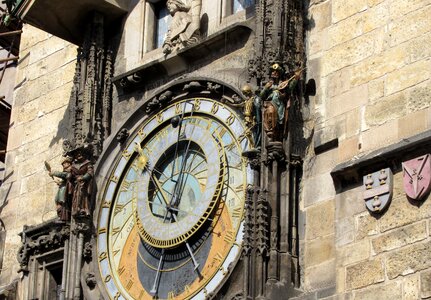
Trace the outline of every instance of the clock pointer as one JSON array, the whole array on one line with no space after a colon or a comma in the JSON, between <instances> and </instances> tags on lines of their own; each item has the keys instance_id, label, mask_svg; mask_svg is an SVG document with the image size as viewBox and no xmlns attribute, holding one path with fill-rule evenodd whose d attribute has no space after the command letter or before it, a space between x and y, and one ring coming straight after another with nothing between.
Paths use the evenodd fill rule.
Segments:
<instances>
[{"instance_id":1,"label":"clock pointer","mask_svg":"<svg viewBox=\"0 0 431 300\"><path fill-rule=\"evenodd\" d=\"M170 210L173 211L180 213L184 213L185 214L190 215L201 218L201 215L193 214L195 213L190 212L180 209L172 207L170 207ZM149 201L152 205L156 205L161 207L166 208L166 206L162 204L153 201ZM215 219L209 218L207 218L205 219L211 222Z\"/></svg>"},{"instance_id":2,"label":"clock pointer","mask_svg":"<svg viewBox=\"0 0 431 300\"><path fill-rule=\"evenodd\" d=\"M171 206L168 202L165 194L160 184L156 178L153 178L153 176L150 177L152 177L154 182L157 186L158 188L161 192L163 201L165 202L166 208L169 211L171 211ZM190 255L194 266L194 270L196 270L199 268L199 264L196 260L192 250L188 242L186 240L185 243ZM171 213L171 218L173 218L176 224L178 224L178 220L176 215Z\"/></svg>"},{"instance_id":3,"label":"clock pointer","mask_svg":"<svg viewBox=\"0 0 431 300\"><path fill-rule=\"evenodd\" d=\"M161 269L164 259L164 255L165 249L162 249L161 255L159 261L156 275L152 288L150 291L150 293L153 297L157 295L160 279L160 273Z\"/></svg>"},{"instance_id":4,"label":"clock pointer","mask_svg":"<svg viewBox=\"0 0 431 300\"><path fill-rule=\"evenodd\" d=\"M154 179L154 175L151 175L151 177L154 183L160 191L162 196L161 198L162 198L165 203L167 211L171 211L171 205L168 203L166 194L165 194L159 181L155 178ZM188 242L186 240L185 242L186 246L190 255L194 266L194 270L198 272L199 272L198 267L199 269L199 264L195 258L195 257L191 248ZM179 226L177 217L175 214L171 213L171 219L172 217L177 225L178 226Z\"/></svg>"},{"instance_id":5,"label":"clock pointer","mask_svg":"<svg viewBox=\"0 0 431 300\"><path fill-rule=\"evenodd\" d=\"M184 174L184 168L187 162L187 157L190 147L191 143L191 139L188 140L187 146L182 158L181 162L181 166L179 171L179 175L177 179L173 181L173 175L175 167L175 163L178 156L178 151L179 143L181 138L185 138L185 129L183 130L184 136L181 132L185 110L185 106L188 104L185 102L183 111L180 118L177 116L171 119L171 123L174 128L179 124L179 128L178 133L174 158L174 163L171 174L171 180L176 183L173 190L173 196L170 202L171 206L177 206L180 200L178 190L182 185ZM190 116L191 118L193 115L193 111L192 109Z\"/></svg>"}]
</instances>

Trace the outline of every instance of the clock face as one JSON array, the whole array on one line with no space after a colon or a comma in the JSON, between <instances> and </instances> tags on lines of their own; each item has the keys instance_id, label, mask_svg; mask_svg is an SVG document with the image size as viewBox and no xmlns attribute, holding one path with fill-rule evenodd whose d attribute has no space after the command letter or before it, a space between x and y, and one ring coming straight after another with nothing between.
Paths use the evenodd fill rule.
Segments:
<instances>
[{"instance_id":1,"label":"clock face","mask_svg":"<svg viewBox=\"0 0 431 300\"><path fill-rule=\"evenodd\" d=\"M206 295L217 290L224 281L239 257L241 251L245 194L247 185L252 183L252 173L241 153L250 149L249 132L233 109L210 99L193 98L183 100L164 109L140 125L136 133L130 137L125 149L113 167L105 188L99 209L97 247L100 272L107 292L112 299L204 299Z\"/></svg>"}]
</instances>

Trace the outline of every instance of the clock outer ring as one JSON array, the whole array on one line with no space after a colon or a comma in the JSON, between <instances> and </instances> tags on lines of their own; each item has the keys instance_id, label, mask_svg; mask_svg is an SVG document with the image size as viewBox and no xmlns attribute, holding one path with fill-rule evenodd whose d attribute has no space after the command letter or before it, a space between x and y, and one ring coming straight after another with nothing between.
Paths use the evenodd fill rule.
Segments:
<instances>
[{"instance_id":1,"label":"clock outer ring","mask_svg":"<svg viewBox=\"0 0 431 300\"><path fill-rule=\"evenodd\" d=\"M141 142L146 138L146 134L141 129L150 123L155 123L156 116L144 119L145 120L135 127L135 134L130 138L125 150L115 159L116 162L106 169L107 177L103 177L104 183L104 187L98 207L97 224L98 232L96 240L96 252L98 256L98 272L104 287L104 293L113 299L127 299L122 296L123 287L118 286L117 279L113 280L118 276L111 265L110 260L104 258L108 250L108 233L107 229L109 225L110 213L113 209L111 205L114 195L119 187L118 182L118 178L124 171L132 151L134 142ZM206 99L192 97L187 99L181 100L177 103L169 107L177 106L183 102L189 102L195 100L195 103L201 99L207 103L206 107L201 111L205 114L212 113L220 122L224 123L234 109L231 108L210 98ZM235 265L240 258L241 248L241 244L243 237L244 220L242 215L242 220L239 224L236 230L236 237L228 256L222 265L228 267L229 273L232 271L232 264ZM227 278L224 274L222 279L217 279L221 274L215 274L206 284L201 291L193 295L191 299L199 299L208 293L213 293L219 290ZM246 128L242 122L231 127L235 120L228 125L234 137L238 139L241 152L250 150L253 145L251 140L247 139L240 139ZM245 183L249 185L253 184L253 172L250 166L247 164ZM222 109L224 110L223 115L215 112ZM213 112L214 106L216 108Z\"/></svg>"}]
</instances>

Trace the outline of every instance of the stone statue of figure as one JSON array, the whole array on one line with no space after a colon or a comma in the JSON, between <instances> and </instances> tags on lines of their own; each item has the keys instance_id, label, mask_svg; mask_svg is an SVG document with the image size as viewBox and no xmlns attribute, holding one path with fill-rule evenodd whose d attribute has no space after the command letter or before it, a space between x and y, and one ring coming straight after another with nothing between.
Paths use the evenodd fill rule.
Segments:
<instances>
[{"instance_id":1,"label":"stone statue of figure","mask_svg":"<svg viewBox=\"0 0 431 300\"><path fill-rule=\"evenodd\" d=\"M263 117L264 129L270 139L274 140L278 140L283 133L287 123L288 114L288 110L290 106L290 101L287 97L295 87L300 77L302 70L296 71L294 76L282 82L282 78L284 74L284 70L277 62L270 67L271 75L270 74L271 79L264 87L259 96L264 100L264 110Z\"/></svg>"},{"instance_id":2,"label":"stone statue of figure","mask_svg":"<svg viewBox=\"0 0 431 300\"><path fill-rule=\"evenodd\" d=\"M255 148L260 148L261 138L262 117L261 110L262 105L261 100L259 96L254 94L251 87L248 85L244 85L242 89L242 93L247 99L244 104L244 113L246 126L249 128L253 128L253 136L254 144Z\"/></svg>"},{"instance_id":3,"label":"stone statue of figure","mask_svg":"<svg viewBox=\"0 0 431 300\"><path fill-rule=\"evenodd\" d=\"M90 216L91 212L91 205L93 182L94 170L93 165L88 158L89 154L85 150L83 146L72 151L74 160L71 169L72 178L74 185L73 195L72 200L72 216Z\"/></svg>"},{"instance_id":4,"label":"stone statue of figure","mask_svg":"<svg viewBox=\"0 0 431 300\"><path fill-rule=\"evenodd\" d=\"M59 220L64 221L70 221L70 208L71 200L73 192L71 168L72 162L72 158L67 157L62 161L63 171L52 171L48 163L45 163L49 172L49 176L59 178L61 179L59 181L55 181L58 185L58 190L55 197L56 209Z\"/></svg>"},{"instance_id":5,"label":"stone statue of figure","mask_svg":"<svg viewBox=\"0 0 431 300\"><path fill-rule=\"evenodd\" d=\"M199 38L201 3L202 0L191 0L191 5L186 4L181 0L168 0L166 5L168 10L172 17L172 20L168 30L166 38L163 45L163 51L166 55L174 51L197 42Z\"/></svg>"}]
</instances>

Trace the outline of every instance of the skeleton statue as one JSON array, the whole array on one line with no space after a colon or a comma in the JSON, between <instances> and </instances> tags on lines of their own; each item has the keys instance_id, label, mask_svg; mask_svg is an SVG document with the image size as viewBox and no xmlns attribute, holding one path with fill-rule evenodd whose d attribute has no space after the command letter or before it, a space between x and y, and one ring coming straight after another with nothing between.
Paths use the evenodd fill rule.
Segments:
<instances>
[{"instance_id":1,"label":"skeleton statue","mask_svg":"<svg viewBox=\"0 0 431 300\"><path fill-rule=\"evenodd\" d=\"M163 51L166 55L172 52L192 44L198 42L200 25L201 0L190 0L186 3L181 0L167 0L167 6L168 10L172 17L172 21L168 30L166 38L163 45Z\"/></svg>"},{"instance_id":2,"label":"skeleton statue","mask_svg":"<svg viewBox=\"0 0 431 300\"><path fill-rule=\"evenodd\" d=\"M242 94L248 99L244 103L244 113L246 126L253 129L253 136L254 144L255 148L259 148L261 140L261 131L262 119L261 106L262 106L260 97L254 94L251 87L248 85L244 85L242 88Z\"/></svg>"}]
</instances>

